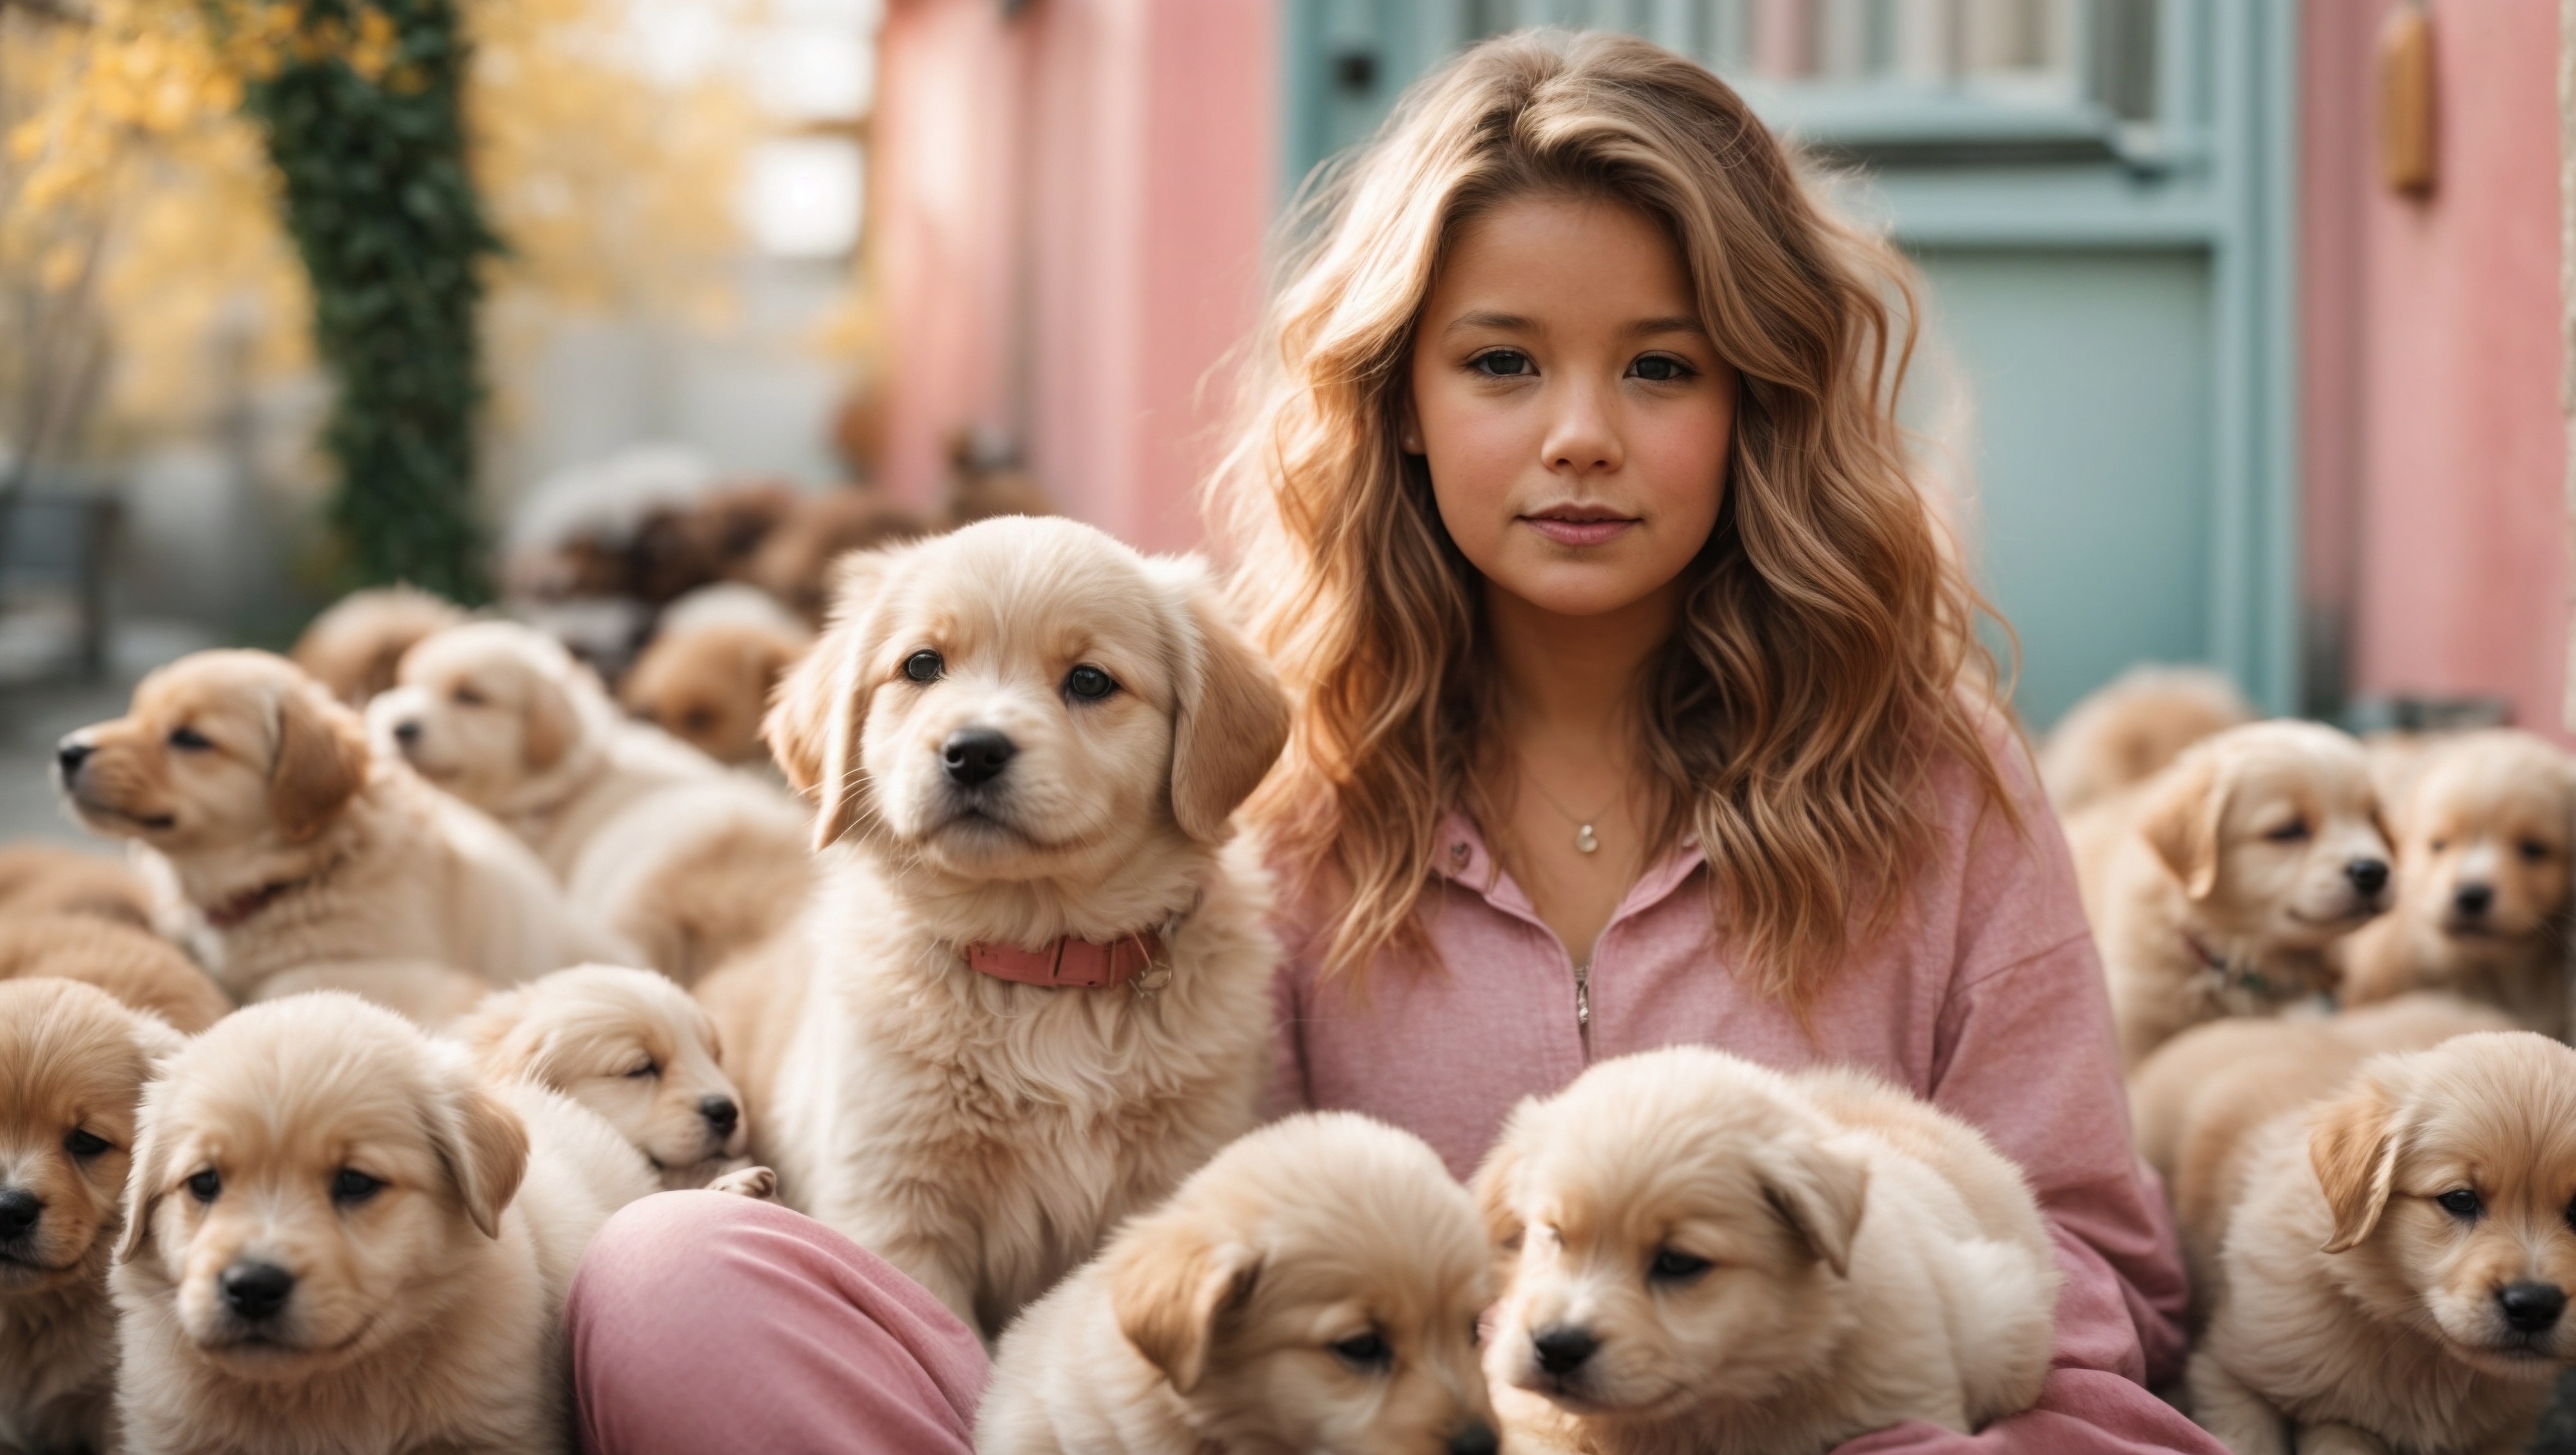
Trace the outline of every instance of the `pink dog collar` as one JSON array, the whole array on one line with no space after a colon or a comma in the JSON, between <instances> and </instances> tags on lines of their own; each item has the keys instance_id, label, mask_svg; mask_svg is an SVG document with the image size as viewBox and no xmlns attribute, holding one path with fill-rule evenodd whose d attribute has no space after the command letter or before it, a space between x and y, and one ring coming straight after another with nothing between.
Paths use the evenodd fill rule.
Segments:
<instances>
[{"instance_id":1,"label":"pink dog collar","mask_svg":"<svg viewBox=\"0 0 2576 1455\"><path fill-rule=\"evenodd\" d=\"M1036 950L984 942L967 946L964 953L969 968L1000 980L1051 988L1105 988L1135 982L1140 990L1158 989L1168 975L1156 965L1163 948L1158 934L1148 929L1104 945L1068 936Z\"/></svg>"}]
</instances>

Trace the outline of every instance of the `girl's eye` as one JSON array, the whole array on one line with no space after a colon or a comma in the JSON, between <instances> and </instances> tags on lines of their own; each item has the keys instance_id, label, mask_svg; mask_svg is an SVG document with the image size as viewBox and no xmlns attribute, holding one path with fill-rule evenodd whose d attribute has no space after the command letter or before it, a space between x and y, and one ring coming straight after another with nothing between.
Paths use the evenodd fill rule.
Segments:
<instances>
[{"instance_id":1,"label":"girl's eye","mask_svg":"<svg viewBox=\"0 0 2576 1455\"><path fill-rule=\"evenodd\" d=\"M383 1180L352 1168L344 1168L336 1173L331 1186L331 1194L335 1202L347 1205L363 1203L371 1198L386 1185Z\"/></svg>"},{"instance_id":2,"label":"girl's eye","mask_svg":"<svg viewBox=\"0 0 2576 1455\"><path fill-rule=\"evenodd\" d=\"M2436 1203L2453 1216L2465 1220L2475 1219L2483 1210L2482 1201L2474 1190L2466 1188L2456 1188L2438 1195Z\"/></svg>"},{"instance_id":3,"label":"girl's eye","mask_svg":"<svg viewBox=\"0 0 2576 1455\"><path fill-rule=\"evenodd\" d=\"M199 1202L210 1204L220 1195L221 1181L219 1174L211 1169L196 1172L186 1180L185 1185L189 1194Z\"/></svg>"},{"instance_id":4,"label":"girl's eye","mask_svg":"<svg viewBox=\"0 0 2576 1455\"><path fill-rule=\"evenodd\" d=\"M1334 1354L1354 1369L1365 1371L1381 1371L1392 1363L1392 1349L1381 1334L1372 1330L1337 1342L1330 1346Z\"/></svg>"},{"instance_id":5,"label":"girl's eye","mask_svg":"<svg viewBox=\"0 0 2576 1455\"><path fill-rule=\"evenodd\" d=\"M175 729L168 735L167 742L170 747L185 751L202 751L212 747L211 741L190 726L182 726Z\"/></svg>"},{"instance_id":6,"label":"girl's eye","mask_svg":"<svg viewBox=\"0 0 2576 1455\"><path fill-rule=\"evenodd\" d=\"M1511 349L1494 349L1478 355L1468 363L1472 371L1491 377L1525 377L1536 373L1534 361L1524 352Z\"/></svg>"},{"instance_id":7,"label":"girl's eye","mask_svg":"<svg viewBox=\"0 0 2576 1455\"><path fill-rule=\"evenodd\" d=\"M1639 358L1629 367L1632 376L1648 382L1677 382L1691 377L1696 371L1685 361L1669 355L1649 354Z\"/></svg>"},{"instance_id":8,"label":"girl's eye","mask_svg":"<svg viewBox=\"0 0 2576 1455\"><path fill-rule=\"evenodd\" d=\"M944 660L938 652L925 649L911 654L903 664L904 675L910 680L917 683L928 683L938 680L944 670Z\"/></svg>"},{"instance_id":9,"label":"girl's eye","mask_svg":"<svg viewBox=\"0 0 2576 1455\"><path fill-rule=\"evenodd\" d=\"M452 701L461 706L478 707L486 704L487 698L479 691L471 687L458 687L451 693Z\"/></svg>"},{"instance_id":10,"label":"girl's eye","mask_svg":"<svg viewBox=\"0 0 2576 1455\"><path fill-rule=\"evenodd\" d=\"M628 1079L643 1079L657 1077L661 1069L656 1061L648 1059L623 1074Z\"/></svg>"},{"instance_id":11,"label":"girl's eye","mask_svg":"<svg viewBox=\"0 0 2576 1455\"><path fill-rule=\"evenodd\" d=\"M1670 1248L1660 1249L1648 1267L1649 1280L1661 1283L1681 1283L1693 1280L1706 1272L1712 1265L1710 1260Z\"/></svg>"},{"instance_id":12,"label":"girl's eye","mask_svg":"<svg viewBox=\"0 0 2576 1455\"><path fill-rule=\"evenodd\" d=\"M1064 689L1069 695L1084 701L1099 701L1114 692L1118 685L1104 670L1088 664L1074 666L1065 680Z\"/></svg>"},{"instance_id":13,"label":"girl's eye","mask_svg":"<svg viewBox=\"0 0 2576 1455\"><path fill-rule=\"evenodd\" d=\"M110 1149L111 1144L105 1139L83 1129L75 1129L66 1138L64 1143L65 1151L77 1159L86 1160L95 1157Z\"/></svg>"},{"instance_id":14,"label":"girl's eye","mask_svg":"<svg viewBox=\"0 0 2576 1455\"><path fill-rule=\"evenodd\" d=\"M2305 841L2309 836L2309 829L2304 819L2295 819L2267 831L2264 836L2268 841L2279 843L2291 843Z\"/></svg>"}]
</instances>

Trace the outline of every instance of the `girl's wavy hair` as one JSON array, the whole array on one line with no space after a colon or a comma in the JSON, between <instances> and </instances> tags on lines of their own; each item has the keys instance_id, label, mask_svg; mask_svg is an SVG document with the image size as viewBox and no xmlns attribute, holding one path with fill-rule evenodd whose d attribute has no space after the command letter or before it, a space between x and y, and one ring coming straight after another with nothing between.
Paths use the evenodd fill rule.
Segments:
<instances>
[{"instance_id":1,"label":"girl's wavy hair","mask_svg":"<svg viewBox=\"0 0 2576 1455\"><path fill-rule=\"evenodd\" d=\"M1983 607L1913 480L1895 405L1915 339L1913 271L1888 245L1841 222L1804 188L1790 157L1731 88L1688 59L1627 36L1532 31L1484 42L1411 89L1371 143L1314 183L1286 221L1280 279L1245 373L1244 419L1210 486L1212 511L1237 552L1237 604L1286 679L1299 711L1289 750L1249 809L1282 863L1339 910L1322 954L1326 976L1353 976L1390 949L1428 950L1416 910L1429 887L1445 814L1461 807L1495 826L1493 698L1476 575L1441 526L1424 461L1398 447L1410 347L1445 249L1469 220L1531 193L1617 200L1661 221L1679 249L1716 349L1742 376L1725 500L1711 538L1688 569L1681 627L1638 686L1645 769L1661 789L1654 852L1695 833L1708 861L1723 940L1764 990L1802 1009L1842 957L1855 927L1883 928L1936 834L1926 775L1935 757L1957 756L1979 775L1989 802L2012 807L1983 739L1997 671L1972 630Z\"/></svg>"}]
</instances>

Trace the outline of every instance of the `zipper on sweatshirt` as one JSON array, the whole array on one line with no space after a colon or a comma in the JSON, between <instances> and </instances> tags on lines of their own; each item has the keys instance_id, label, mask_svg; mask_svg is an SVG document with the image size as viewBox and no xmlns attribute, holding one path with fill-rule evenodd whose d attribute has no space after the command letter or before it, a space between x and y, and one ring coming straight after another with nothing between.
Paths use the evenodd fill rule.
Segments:
<instances>
[{"instance_id":1,"label":"zipper on sweatshirt","mask_svg":"<svg viewBox=\"0 0 2576 1455\"><path fill-rule=\"evenodd\" d=\"M1590 1012L1590 981L1592 962L1588 960L1574 965L1575 1005L1579 1036L1587 1063L1591 1047L1589 1030Z\"/></svg>"}]
</instances>

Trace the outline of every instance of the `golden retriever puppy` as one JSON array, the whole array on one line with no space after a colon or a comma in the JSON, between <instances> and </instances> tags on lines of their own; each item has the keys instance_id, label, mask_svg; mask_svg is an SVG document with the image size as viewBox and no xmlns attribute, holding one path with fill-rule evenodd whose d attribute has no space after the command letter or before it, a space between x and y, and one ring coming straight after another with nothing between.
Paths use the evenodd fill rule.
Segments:
<instances>
[{"instance_id":1,"label":"golden retriever puppy","mask_svg":"<svg viewBox=\"0 0 2576 1455\"><path fill-rule=\"evenodd\" d=\"M156 927L156 904L147 883L124 866L105 856L33 842L0 846L0 915L75 914L122 923L148 932Z\"/></svg>"},{"instance_id":2,"label":"golden retriever puppy","mask_svg":"<svg viewBox=\"0 0 2576 1455\"><path fill-rule=\"evenodd\" d=\"M0 1450L113 1450L114 1316L106 1284L142 1087L181 1045L181 1037L153 1017L132 1012L98 989L58 979L38 978L0 982Z\"/></svg>"},{"instance_id":3,"label":"golden retriever puppy","mask_svg":"<svg viewBox=\"0 0 2576 1455\"><path fill-rule=\"evenodd\" d=\"M1490 1294L1490 1259L1473 1201L1420 1139L1352 1113L1297 1116L1241 1137L1195 1174L1157 1211L1128 1221L1102 1253L1025 1312L1003 1337L975 1428L982 1455L1193 1455L1204 1450L1385 1452L1389 1455L1494 1455L1498 1442L1474 1333Z\"/></svg>"},{"instance_id":4,"label":"golden retriever puppy","mask_svg":"<svg viewBox=\"0 0 2576 1455\"><path fill-rule=\"evenodd\" d=\"M2442 988L2502 1007L2524 1028L2563 1039L2568 1030L2567 923L2570 900L2571 831L2576 831L2576 769L2558 749L2526 731L2490 730L2446 736L2429 746L2407 793L2391 801L2399 895L2394 910L2342 943L2344 1000L2363 1004L2418 988Z\"/></svg>"},{"instance_id":5,"label":"golden retriever puppy","mask_svg":"<svg viewBox=\"0 0 2576 1455\"><path fill-rule=\"evenodd\" d=\"M2261 1014L2334 985L2327 946L2385 909L2393 892L2390 853L2365 755L2350 736L2309 722L2271 721L2238 727L2198 743L2147 783L2093 805L2067 822L2084 900L2106 971L2124 1059L2130 1066L2187 1026L2226 1015Z\"/></svg>"},{"instance_id":6,"label":"golden retriever puppy","mask_svg":"<svg viewBox=\"0 0 2576 1455\"><path fill-rule=\"evenodd\" d=\"M78 980L105 991L130 1008L152 1012L186 1035L201 1032L232 1009L231 1002L206 974L168 941L124 924L64 913L0 917L0 982L40 976Z\"/></svg>"},{"instance_id":7,"label":"golden retriever puppy","mask_svg":"<svg viewBox=\"0 0 2576 1455\"><path fill-rule=\"evenodd\" d=\"M407 586L363 590L351 593L317 616L300 636L289 653L292 659L343 703L356 709L395 684L400 658L419 641L469 619L465 610L435 595Z\"/></svg>"},{"instance_id":8,"label":"golden retriever puppy","mask_svg":"<svg viewBox=\"0 0 2576 1455\"><path fill-rule=\"evenodd\" d=\"M2141 665L2084 698L2061 719L2038 756L2041 775L2052 804L2063 817L2156 775L2195 742L2254 720L2255 713L2226 676L2205 668Z\"/></svg>"},{"instance_id":9,"label":"golden retriever puppy","mask_svg":"<svg viewBox=\"0 0 2576 1455\"><path fill-rule=\"evenodd\" d=\"M737 949L777 931L801 908L811 878L804 815L785 793L720 765L658 730L625 720L592 673L544 634L512 622L486 622L459 628L420 645L403 662L401 686L372 703L369 716L383 744L432 782L496 817L535 850L575 903L643 951L643 962L687 984Z\"/></svg>"},{"instance_id":10,"label":"golden retriever puppy","mask_svg":"<svg viewBox=\"0 0 2576 1455\"><path fill-rule=\"evenodd\" d=\"M491 1079L527 1079L566 1095L605 1119L652 1163L665 1188L696 1188L731 1168L744 1152L747 1134L739 1094L718 1063L715 1025L685 991L655 972L594 964L556 972L517 989L496 993L452 1032L472 1050L480 1067Z\"/></svg>"},{"instance_id":11,"label":"golden retriever puppy","mask_svg":"<svg viewBox=\"0 0 2576 1455\"><path fill-rule=\"evenodd\" d=\"M891 547L931 534L931 522L874 488L853 485L804 496L793 513L766 538L743 578L762 588L808 621L819 623L831 598L833 564L850 552Z\"/></svg>"},{"instance_id":12,"label":"golden retriever puppy","mask_svg":"<svg viewBox=\"0 0 2576 1455\"><path fill-rule=\"evenodd\" d=\"M557 1094L526 1083L487 1085L465 1051L351 995L320 992L244 1009L189 1045L145 1094L123 1245L111 1281L122 1318L119 1405L129 1452L270 1451L289 1430L299 1450L516 1452L571 1449L573 1434L560 1330L562 1300L579 1253L614 1209L657 1189L645 1162L602 1119Z\"/></svg>"},{"instance_id":13,"label":"golden retriever puppy","mask_svg":"<svg viewBox=\"0 0 2576 1455\"><path fill-rule=\"evenodd\" d=\"M508 984L579 961L630 959L632 951L566 901L528 849L489 820L370 751L362 720L284 658L248 650L193 654L150 675L137 687L129 715L72 733L59 746L56 780L78 818L96 832L138 842L160 857L178 893L202 918L212 974L238 999L255 999L268 977L306 965L424 960ZM406 1010L403 976L378 977L389 1003Z\"/></svg>"},{"instance_id":14,"label":"golden retriever puppy","mask_svg":"<svg viewBox=\"0 0 2576 1455\"><path fill-rule=\"evenodd\" d=\"M1523 1101L1475 1179L1490 1236L1509 1273L1486 1346L1486 1367L1512 1439L1587 1451L1810 1455L1867 1432L1914 1419L1969 1433L2035 1402L2049 1365L2059 1273L2051 1239L2021 1173L1967 1125L1856 1069L1819 1069L1786 1076L1712 1049L1676 1047L1601 1062L1552 1099Z\"/></svg>"},{"instance_id":15,"label":"golden retriever puppy","mask_svg":"<svg viewBox=\"0 0 2576 1455\"><path fill-rule=\"evenodd\" d=\"M2576 1191L2576 1051L2528 1032L2461 1035L2433 1049L2369 1060L2321 1098L2242 1127L2224 1156L2235 1172L2200 1211L2199 1241L2219 1247L2209 1323L2190 1360L2188 1386L2192 1415L2239 1455L2288 1455L2293 1450L2478 1455L2522 1450L2563 1369L2576 1360L2576 1336L2562 1316L2576 1272L2576 1233L2568 1219ZM2278 1067L2242 1062L2218 1074L2249 1095L2274 1095L2267 1084L2293 1072L2312 1087L2326 1071L2295 1058Z\"/></svg>"},{"instance_id":16,"label":"golden retriever puppy","mask_svg":"<svg viewBox=\"0 0 2576 1455\"><path fill-rule=\"evenodd\" d=\"M1280 952L1266 922L1268 887L1252 846L1230 842L1230 814L1265 774L1285 741L1288 707L1270 670L1220 614L1195 562L1144 558L1099 531L1061 519L1006 518L848 565L834 627L785 683L770 722L772 745L791 780L818 801L816 840L830 857L798 948L764 957L742 1022L718 1015L728 1044L784 1049L751 1077L754 1159L777 1168L787 1199L885 1257L991 1336L1023 1305L1090 1256L1110 1226L1159 1200L1218 1148L1252 1126L1269 1043L1268 983Z\"/></svg>"},{"instance_id":17,"label":"golden retriever puppy","mask_svg":"<svg viewBox=\"0 0 2576 1455\"><path fill-rule=\"evenodd\" d=\"M811 643L807 636L753 623L731 622L662 633L648 646L620 688L626 710L720 762L738 765L766 763L768 754L758 730L775 685Z\"/></svg>"}]
</instances>

